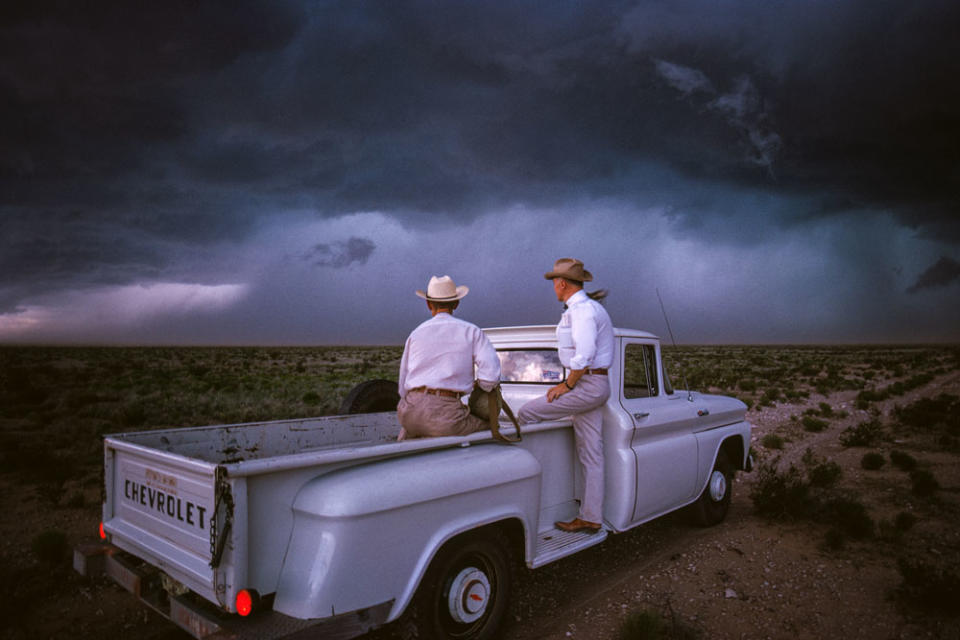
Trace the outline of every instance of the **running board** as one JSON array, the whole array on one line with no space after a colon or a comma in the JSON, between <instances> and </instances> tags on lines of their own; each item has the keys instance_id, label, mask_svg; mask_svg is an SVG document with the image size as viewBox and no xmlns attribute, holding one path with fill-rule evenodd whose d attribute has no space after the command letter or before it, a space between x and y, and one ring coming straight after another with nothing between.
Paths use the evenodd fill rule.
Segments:
<instances>
[{"instance_id":1,"label":"running board","mask_svg":"<svg viewBox=\"0 0 960 640\"><path fill-rule=\"evenodd\" d=\"M530 568L536 568L600 543L606 539L608 533L605 528L596 533L574 532L565 532L555 528L552 528L538 533L537 547Z\"/></svg>"}]
</instances>

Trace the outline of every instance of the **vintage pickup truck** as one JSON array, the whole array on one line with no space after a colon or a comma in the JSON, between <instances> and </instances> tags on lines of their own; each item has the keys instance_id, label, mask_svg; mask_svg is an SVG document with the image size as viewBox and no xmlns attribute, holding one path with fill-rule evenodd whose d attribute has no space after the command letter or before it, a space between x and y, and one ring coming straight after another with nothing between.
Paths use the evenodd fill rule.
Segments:
<instances>
[{"instance_id":1,"label":"vintage pickup truck","mask_svg":"<svg viewBox=\"0 0 960 640\"><path fill-rule=\"evenodd\" d=\"M399 632L421 637L471 639L494 637L507 608L514 568L522 562L533 569L603 542L609 533L619 533L684 506L703 526L722 522L729 508L734 471L750 469L750 425L745 419L746 406L736 399L673 389L664 366L658 338L648 333L617 328L614 364L609 371L612 393L603 411L606 495L601 533L562 533L552 523L575 516L580 478L570 420L527 425L518 444L498 443L487 430L466 436L396 441L399 427L394 411L258 423L158 430L109 435L105 439L105 497L100 542L77 546L74 567L84 575L102 571L196 637L226 638L298 636L349 638L394 621ZM501 358L503 397L515 409L566 377L557 355L554 326L485 329ZM370 381L361 385L348 397L346 411L389 409L396 400L396 383Z\"/></svg>"}]
</instances>

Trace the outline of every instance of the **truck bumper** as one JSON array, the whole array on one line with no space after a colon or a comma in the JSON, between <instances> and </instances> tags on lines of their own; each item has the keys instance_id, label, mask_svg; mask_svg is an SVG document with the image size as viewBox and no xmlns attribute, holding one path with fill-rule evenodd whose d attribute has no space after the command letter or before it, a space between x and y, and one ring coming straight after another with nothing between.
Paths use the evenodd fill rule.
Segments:
<instances>
[{"instance_id":1,"label":"truck bumper","mask_svg":"<svg viewBox=\"0 0 960 640\"><path fill-rule=\"evenodd\" d=\"M132 555L108 543L80 543L74 550L74 569L82 575L90 577L105 574L136 597L144 604L197 638L207 640L265 640L319 637L341 640L357 637L385 623L393 605L392 600L369 608L321 619L298 619L273 611L258 612L246 618L226 613L192 593L177 595L167 593L162 586L161 572Z\"/></svg>"}]
</instances>

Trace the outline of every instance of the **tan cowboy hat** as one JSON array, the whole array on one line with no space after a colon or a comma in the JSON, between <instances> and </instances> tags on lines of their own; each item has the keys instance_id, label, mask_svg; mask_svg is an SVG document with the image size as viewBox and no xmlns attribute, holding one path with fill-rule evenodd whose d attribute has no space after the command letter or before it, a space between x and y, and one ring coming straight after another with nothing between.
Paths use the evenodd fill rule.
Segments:
<instances>
[{"instance_id":1,"label":"tan cowboy hat","mask_svg":"<svg viewBox=\"0 0 960 640\"><path fill-rule=\"evenodd\" d=\"M428 284L426 292L422 290L416 290L416 295L429 301L446 302L458 300L466 296L469 290L467 286L456 286L453 280L449 276L445 275L440 277L432 276Z\"/></svg>"},{"instance_id":2,"label":"tan cowboy hat","mask_svg":"<svg viewBox=\"0 0 960 640\"><path fill-rule=\"evenodd\" d=\"M552 279L561 277L580 282L588 282L593 280L593 275L585 269L582 261L571 258L561 258L556 261L552 270L544 275L545 279Z\"/></svg>"}]
</instances>

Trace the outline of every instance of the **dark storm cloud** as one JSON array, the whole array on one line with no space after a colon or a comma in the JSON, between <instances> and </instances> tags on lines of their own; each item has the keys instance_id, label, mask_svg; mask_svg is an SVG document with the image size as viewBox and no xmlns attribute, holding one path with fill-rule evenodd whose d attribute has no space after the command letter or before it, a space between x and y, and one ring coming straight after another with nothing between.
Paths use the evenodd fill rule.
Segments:
<instances>
[{"instance_id":1,"label":"dark storm cloud","mask_svg":"<svg viewBox=\"0 0 960 640\"><path fill-rule=\"evenodd\" d=\"M27 292L161 276L173 268L169 246L196 250L244 238L290 210L328 216L357 211L381 211L415 225L437 218L457 224L504 206L569 209L607 198L645 209L660 207L688 230L739 244L807 218L887 212L927 237L960 243L960 84L960 41L956 37L960 6L951 0L873 0L716 3L712 1L500 3L354 2L100 3L39 2L3 10L0 31L0 216L20 220L0 241L0 289L8 307ZM330 244L328 262L361 255ZM761 212L743 209L743 203L779 200Z\"/></svg>"},{"instance_id":2,"label":"dark storm cloud","mask_svg":"<svg viewBox=\"0 0 960 640\"><path fill-rule=\"evenodd\" d=\"M700 74L694 86L726 91L745 79L755 87L755 116L763 116L759 140L776 152L770 184L722 154L710 153L723 141L708 129L697 129L695 136L674 137L679 127L666 127L665 134L690 147L703 162L684 162L679 154L664 154L680 162L690 175L714 176L776 191L815 194L851 203L850 209L886 209L927 235L960 241L956 144L960 136L960 91L952 78L960 71L960 46L953 34L960 21L960 8L956 3L928 2L906 5L896 2L738 3L736 14L716 2L641 3L629 16L624 28L634 53L650 52L687 70L680 80L689 83L692 72ZM666 75L667 82L679 90L677 109L686 111L682 120L694 121L694 110L711 119L709 93L695 93ZM757 139L748 119L743 122L751 144ZM744 140L727 139L731 149L744 148Z\"/></svg>"},{"instance_id":3,"label":"dark storm cloud","mask_svg":"<svg viewBox=\"0 0 960 640\"><path fill-rule=\"evenodd\" d=\"M365 264L377 247L371 239L359 237L350 237L349 240L317 244L303 257L316 266L340 268L348 266L354 263Z\"/></svg>"},{"instance_id":4,"label":"dark storm cloud","mask_svg":"<svg viewBox=\"0 0 960 640\"><path fill-rule=\"evenodd\" d=\"M62 288L65 282L77 287L129 283L131 279L156 277L164 261L154 238L138 235L133 230L121 227L106 230L102 225L88 224L80 211L43 211L38 214L24 211L0 218L0 236L2 243L0 254L0 313L17 310L19 301L27 297ZM35 223L38 216L43 224Z\"/></svg>"},{"instance_id":5,"label":"dark storm cloud","mask_svg":"<svg viewBox=\"0 0 960 640\"><path fill-rule=\"evenodd\" d=\"M243 234L253 220L247 198L238 194L217 194L176 169L193 136L186 90L242 58L279 47L295 33L297 20L278 6L233 5L228 12L209 3L171 2L148 5L113 2L84 3L44 2L5 4L0 17L0 207L0 306L8 309L27 294L94 284L120 284L158 275L173 256L164 253L164 242L203 243Z\"/></svg>"},{"instance_id":6,"label":"dark storm cloud","mask_svg":"<svg viewBox=\"0 0 960 640\"><path fill-rule=\"evenodd\" d=\"M960 280L960 262L946 256L942 256L939 260L927 269L918 277L916 281L907 291L909 293L916 293L925 289L944 287Z\"/></svg>"}]
</instances>

